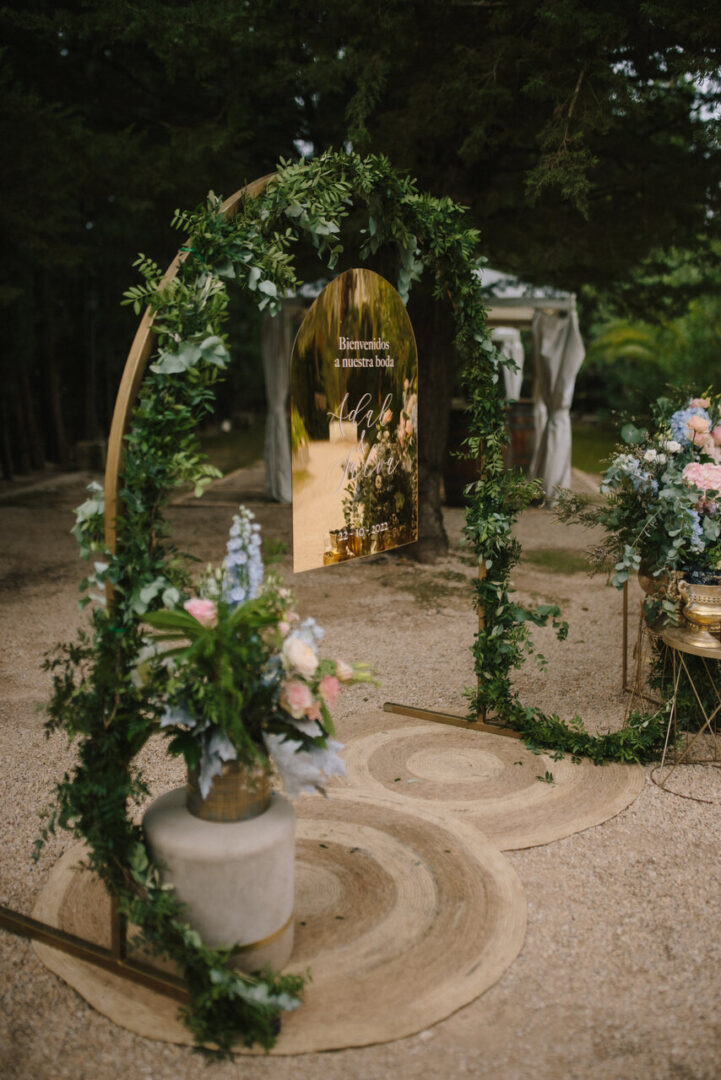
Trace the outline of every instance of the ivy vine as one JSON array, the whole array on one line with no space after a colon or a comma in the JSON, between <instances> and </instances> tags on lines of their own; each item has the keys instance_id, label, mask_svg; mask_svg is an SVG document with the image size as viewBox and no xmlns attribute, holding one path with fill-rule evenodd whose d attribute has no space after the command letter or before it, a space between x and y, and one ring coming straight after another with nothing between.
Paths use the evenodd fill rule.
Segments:
<instances>
[{"instance_id":1,"label":"ivy vine","mask_svg":"<svg viewBox=\"0 0 721 1080\"><path fill-rule=\"evenodd\" d=\"M478 233L468 226L466 211L448 199L420 193L413 180L397 174L384 157L329 152L311 161L282 164L262 194L243 200L232 219L221 213L221 200L212 194L195 212L176 212L173 225L184 232L186 257L174 278L163 285L161 268L144 255L136 263L142 282L127 291L125 300L139 313L147 305L154 315L155 350L125 440L116 551L103 550L103 491L96 486L78 512L75 534L94 569L84 583L87 601L93 601L89 627L74 643L62 645L46 663L54 678L47 730L64 729L79 744L76 765L57 787L55 808L47 828L66 827L88 844L88 862L135 926L144 945L180 965L192 999L184 1017L198 1045L227 1057L236 1039L268 1048L274 1043L280 1012L299 1005L304 978L265 972L247 977L230 967L228 950L208 949L185 920L182 907L162 884L129 811L147 791L134 759L149 737L157 732L159 716L136 671L141 644L140 617L148 610L173 603L189 583L189 560L172 545L162 510L175 488L191 482L199 494L214 473L204 460L194 432L213 407L214 392L230 361L224 330L231 279L255 297L259 309L278 313L283 295L299 288L293 249L304 241L332 271L344 249L343 229L351 213L361 220L361 259L388 248L396 255L398 290L404 299L424 272L433 276L434 298L452 303L470 407L470 453L483 455L483 472L471 486L465 531L485 574L475 585L475 602L484 619L473 646L479 688L470 696L474 716L488 709L535 741L601 759L609 755L638 761L656 738L649 726L630 728L617 743L595 740L580 729L521 706L511 689L510 674L531 648L529 626L552 619L563 636L557 608L524 609L510 597L509 574L521 550L511 531L516 516L535 489L503 466L502 451L506 436L499 373L506 360L488 337L478 285ZM102 606L102 590L112 585L113 604Z\"/></svg>"}]
</instances>

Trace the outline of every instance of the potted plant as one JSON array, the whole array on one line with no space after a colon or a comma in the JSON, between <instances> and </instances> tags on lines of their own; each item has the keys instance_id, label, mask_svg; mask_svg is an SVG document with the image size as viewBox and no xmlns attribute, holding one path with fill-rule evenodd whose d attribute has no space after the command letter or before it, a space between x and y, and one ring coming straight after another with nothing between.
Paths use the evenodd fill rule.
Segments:
<instances>
[{"instance_id":1,"label":"potted plant","mask_svg":"<svg viewBox=\"0 0 721 1080\"><path fill-rule=\"evenodd\" d=\"M303 790L324 791L326 777L345 772L330 713L344 684L370 679L367 667L318 657L318 645L323 633L311 617L301 621L293 606L292 596L276 576L264 572L259 528L251 512L243 507L232 523L223 566L207 572L196 594L172 609L143 614L143 621L158 632L147 643L138 677L152 680L163 709L160 729L170 738L169 752L183 755L188 769L188 787L158 798L145 814L144 827L150 849L188 910L188 917L208 945L234 947L240 965L254 971L268 963L277 970L288 958L292 944L294 814L287 800L270 790L271 773L277 771L291 799Z\"/></svg>"}]
</instances>

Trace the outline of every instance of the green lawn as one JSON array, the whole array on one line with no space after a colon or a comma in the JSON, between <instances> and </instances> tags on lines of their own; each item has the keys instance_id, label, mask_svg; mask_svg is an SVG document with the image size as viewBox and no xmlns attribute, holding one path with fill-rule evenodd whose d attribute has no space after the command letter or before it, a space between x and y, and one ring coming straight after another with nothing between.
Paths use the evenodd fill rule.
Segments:
<instances>
[{"instance_id":1,"label":"green lawn","mask_svg":"<svg viewBox=\"0 0 721 1080\"><path fill-rule=\"evenodd\" d=\"M524 549L522 560L550 573L560 573L567 574L584 572L588 574L588 561L584 553L575 549L559 548Z\"/></svg>"},{"instance_id":2,"label":"green lawn","mask_svg":"<svg viewBox=\"0 0 721 1080\"><path fill-rule=\"evenodd\" d=\"M606 460L614 451L620 440L618 429L615 425L602 423L587 423L573 422L572 427L572 466L583 471L598 474L602 473L606 466Z\"/></svg>"},{"instance_id":3,"label":"green lawn","mask_svg":"<svg viewBox=\"0 0 721 1080\"><path fill-rule=\"evenodd\" d=\"M231 432L200 436L200 441L212 464L221 470L224 475L236 469L248 466L264 457L265 419L260 415L250 427L234 428ZM613 452L619 440L617 428L612 424L574 422L572 426L572 466L581 470L593 473L601 473L604 469L603 461Z\"/></svg>"}]
</instances>

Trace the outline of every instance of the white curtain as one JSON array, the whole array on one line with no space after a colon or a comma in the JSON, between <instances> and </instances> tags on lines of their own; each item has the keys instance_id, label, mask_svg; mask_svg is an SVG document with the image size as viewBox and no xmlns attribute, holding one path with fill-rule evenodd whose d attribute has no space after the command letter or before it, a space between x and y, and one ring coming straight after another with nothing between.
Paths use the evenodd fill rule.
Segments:
<instances>
[{"instance_id":1,"label":"white curtain","mask_svg":"<svg viewBox=\"0 0 721 1080\"><path fill-rule=\"evenodd\" d=\"M290 347L289 314L284 308L276 317L263 316L261 332L261 345L268 409L266 421L265 444L265 486L270 496L280 502L290 502L292 497L291 457L286 406L290 374Z\"/></svg>"},{"instance_id":2,"label":"white curtain","mask_svg":"<svg viewBox=\"0 0 721 1080\"><path fill-rule=\"evenodd\" d=\"M518 370L514 372L504 367L503 374L505 395L507 399L515 401L519 399L523 380L524 352L519 330L511 327L497 327L492 330L491 337L505 355L515 361Z\"/></svg>"},{"instance_id":3,"label":"white curtain","mask_svg":"<svg viewBox=\"0 0 721 1080\"><path fill-rule=\"evenodd\" d=\"M571 430L570 413L576 377L585 355L576 311L565 314L538 312L533 316L532 333L535 376L534 399L534 412L536 427L534 452L529 475L542 479L547 502L554 502L554 487L569 487L571 476Z\"/></svg>"}]
</instances>

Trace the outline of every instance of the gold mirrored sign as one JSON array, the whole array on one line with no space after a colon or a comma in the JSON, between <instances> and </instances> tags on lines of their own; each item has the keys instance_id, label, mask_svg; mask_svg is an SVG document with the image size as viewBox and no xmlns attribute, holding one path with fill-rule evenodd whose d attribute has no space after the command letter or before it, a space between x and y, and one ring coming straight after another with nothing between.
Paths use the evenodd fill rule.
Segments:
<instances>
[{"instance_id":1,"label":"gold mirrored sign","mask_svg":"<svg viewBox=\"0 0 721 1080\"><path fill-rule=\"evenodd\" d=\"M293 526L293 563L295 573L386 550L417 541L418 497L418 381L416 344L411 324L400 295L383 277L367 269L350 269L331 282L316 299L303 320L294 343L291 366L291 419Z\"/></svg>"}]
</instances>

